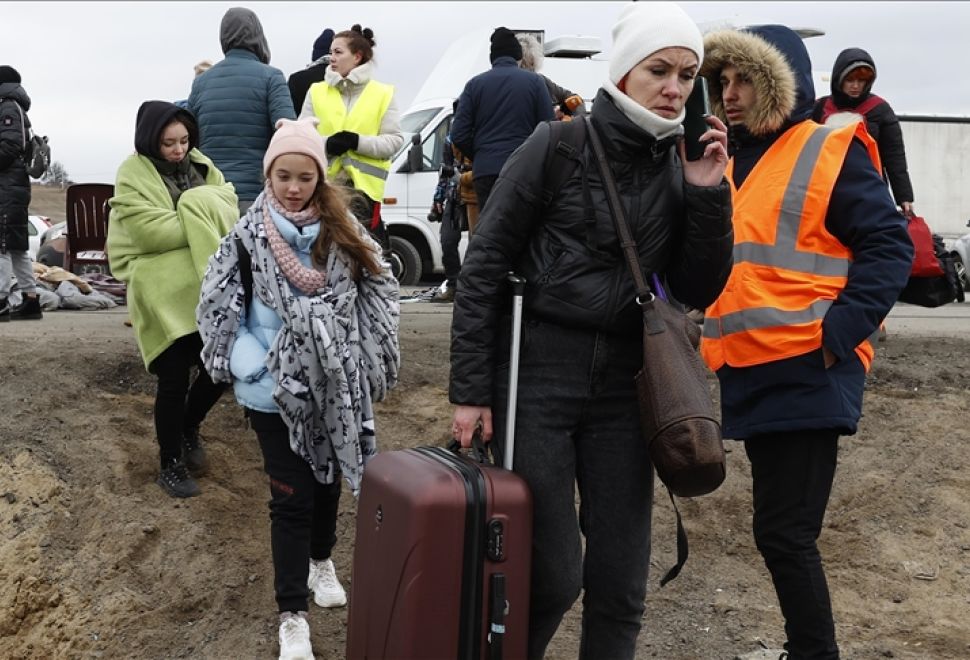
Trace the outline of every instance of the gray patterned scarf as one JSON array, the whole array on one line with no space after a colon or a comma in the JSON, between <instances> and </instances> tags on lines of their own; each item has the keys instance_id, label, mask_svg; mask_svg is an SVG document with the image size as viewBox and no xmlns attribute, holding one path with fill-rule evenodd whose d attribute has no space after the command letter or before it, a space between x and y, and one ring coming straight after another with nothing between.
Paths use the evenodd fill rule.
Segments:
<instances>
[{"instance_id":1,"label":"gray patterned scarf","mask_svg":"<svg viewBox=\"0 0 970 660\"><path fill-rule=\"evenodd\" d=\"M378 277L363 268L359 282L354 282L344 253L333 245L326 264L327 284L323 294L303 296L294 294L274 258L267 239L261 211L263 204L262 194L211 258L204 279L196 318L203 341L202 360L214 382L231 382L229 359L244 305L235 235L251 255L254 296L277 312L284 323L269 349L266 363L277 384L272 395L290 431L291 448L310 464L319 483L332 483L341 472L354 494L358 494L365 462L377 452L375 434L373 403L381 401L397 382L400 363L398 336L400 310L398 285L386 263ZM379 255L380 249L361 226L360 230Z\"/></svg>"}]
</instances>

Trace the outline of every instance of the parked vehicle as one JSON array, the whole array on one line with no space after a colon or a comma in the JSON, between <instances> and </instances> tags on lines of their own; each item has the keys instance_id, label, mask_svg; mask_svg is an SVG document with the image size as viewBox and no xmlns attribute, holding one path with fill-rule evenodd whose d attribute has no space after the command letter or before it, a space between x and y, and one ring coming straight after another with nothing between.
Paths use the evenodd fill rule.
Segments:
<instances>
[{"instance_id":1,"label":"parked vehicle","mask_svg":"<svg viewBox=\"0 0 970 660\"><path fill-rule=\"evenodd\" d=\"M36 254L35 260L43 265L62 267L66 241L65 230L66 232L66 222L62 221L51 226L40 237L40 246Z\"/></svg>"},{"instance_id":2,"label":"parked vehicle","mask_svg":"<svg viewBox=\"0 0 970 660\"><path fill-rule=\"evenodd\" d=\"M954 241L951 253L956 258L955 263L957 274L964 291L970 291L970 275L968 275L967 266L970 265L970 233L966 233L961 237ZM968 221L966 226L970 229L970 221Z\"/></svg>"},{"instance_id":3,"label":"parked vehicle","mask_svg":"<svg viewBox=\"0 0 970 660\"><path fill-rule=\"evenodd\" d=\"M427 274L443 272L439 238L440 226L427 220L441 164L442 145L451 127L453 103L470 78L489 69L490 27L465 34L449 46L402 117L401 125L407 139L401 150L394 156L385 189L382 212L390 237L392 267L402 285L415 285ZM543 30L526 30L544 45L545 60L540 71L558 84L582 96L588 107L602 81L607 78L608 60L593 58L601 49L599 37L571 36L545 41ZM463 254L468 234L462 237L459 249Z\"/></svg>"},{"instance_id":4,"label":"parked vehicle","mask_svg":"<svg viewBox=\"0 0 970 660\"><path fill-rule=\"evenodd\" d=\"M28 254L32 260L37 260L37 254L41 246L41 237L51 226L50 219L45 216L30 214L28 216Z\"/></svg>"}]
</instances>

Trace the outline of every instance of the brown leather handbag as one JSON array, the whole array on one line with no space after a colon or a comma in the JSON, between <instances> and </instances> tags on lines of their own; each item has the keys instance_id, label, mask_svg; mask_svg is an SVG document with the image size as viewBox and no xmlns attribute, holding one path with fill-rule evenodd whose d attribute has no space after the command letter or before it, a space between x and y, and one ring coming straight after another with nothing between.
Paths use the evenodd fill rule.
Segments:
<instances>
[{"instance_id":1,"label":"brown leather handbag","mask_svg":"<svg viewBox=\"0 0 970 660\"><path fill-rule=\"evenodd\" d=\"M592 124L587 123L589 133L624 254L636 284L637 300L643 315L643 367L636 377L642 432L657 474L673 496L693 497L710 493L718 488L726 476L725 455L719 422L716 417L704 367L696 350L701 331L686 315L658 296L650 287L640 266L636 244L623 210L602 144Z\"/></svg>"}]
</instances>

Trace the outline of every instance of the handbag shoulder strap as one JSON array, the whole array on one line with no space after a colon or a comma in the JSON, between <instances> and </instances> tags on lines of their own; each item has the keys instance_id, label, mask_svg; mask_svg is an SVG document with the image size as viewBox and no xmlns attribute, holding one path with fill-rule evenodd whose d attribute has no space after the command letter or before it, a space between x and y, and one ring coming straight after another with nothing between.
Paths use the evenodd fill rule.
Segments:
<instances>
[{"instance_id":1,"label":"handbag shoulder strap","mask_svg":"<svg viewBox=\"0 0 970 660\"><path fill-rule=\"evenodd\" d=\"M624 255L634 280L638 298L649 299L652 292L640 265L636 242L629 224L624 213L622 205L603 145L590 119L586 116L585 120L590 140L607 195L608 202Z\"/></svg>"},{"instance_id":2,"label":"handbag shoulder strap","mask_svg":"<svg viewBox=\"0 0 970 660\"><path fill-rule=\"evenodd\" d=\"M646 333L655 334L664 332L666 327L662 319L656 312L654 303L655 295L647 281L640 264L636 243L625 215L612 173L601 141L590 119L585 117L590 140L607 195L608 202L624 255L635 284L636 292L636 301L642 310Z\"/></svg>"}]
</instances>

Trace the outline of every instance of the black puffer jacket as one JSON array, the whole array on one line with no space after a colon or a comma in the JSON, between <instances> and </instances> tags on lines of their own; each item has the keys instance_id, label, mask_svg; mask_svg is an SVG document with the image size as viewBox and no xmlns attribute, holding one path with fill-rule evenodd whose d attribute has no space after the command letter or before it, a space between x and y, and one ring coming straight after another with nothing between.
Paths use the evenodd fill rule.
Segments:
<instances>
[{"instance_id":1,"label":"black puffer jacket","mask_svg":"<svg viewBox=\"0 0 970 660\"><path fill-rule=\"evenodd\" d=\"M884 101L865 113L866 126L869 133L877 143L884 171L890 184L894 199L897 204L914 201L914 195L906 160L902 131L897 117L889 103ZM870 97L875 77L869 81L862 94L857 98L853 98L841 91L841 87L847 69L864 62L876 73L875 61L865 50L858 48L850 48L842 51L836 59L831 76L831 97L827 96L817 99L812 117L816 121L824 123L826 102L830 97L839 112L855 112L856 108Z\"/></svg>"},{"instance_id":2,"label":"black puffer jacket","mask_svg":"<svg viewBox=\"0 0 970 660\"><path fill-rule=\"evenodd\" d=\"M528 280L524 302L525 316L572 327L632 336L642 332L642 318L634 300L634 286L621 250L591 146L587 140L582 167L577 167L548 206L543 205L544 166L549 140L549 125L543 122L507 162L496 183L465 256L454 307L452 334L450 400L454 404L490 405L494 355L501 318L510 301L504 274L513 269ZM659 143L620 112L605 91L599 91L590 117L604 144L622 201L636 238L643 268L663 276L676 299L702 309L714 301L727 279L732 263L731 201L727 181L714 188L697 188L684 182L681 164L674 151L674 137ZM588 207L593 215L587 224ZM587 191L592 205L585 203Z\"/></svg>"},{"instance_id":3,"label":"black puffer jacket","mask_svg":"<svg viewBox=\"0 0 970 660\"><path fill-rule=\"evenodd\" d=\"M30 98L19 83L0 83L0 252L28 250L28 209L31 198L30 181L23 158L26 140L26 130L30 125L26 113L30 107Z\"/></svg>"}]
</instances>

